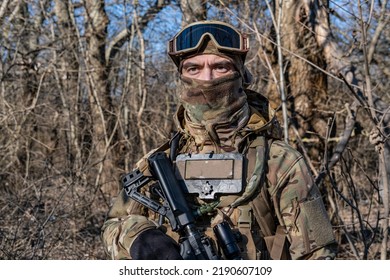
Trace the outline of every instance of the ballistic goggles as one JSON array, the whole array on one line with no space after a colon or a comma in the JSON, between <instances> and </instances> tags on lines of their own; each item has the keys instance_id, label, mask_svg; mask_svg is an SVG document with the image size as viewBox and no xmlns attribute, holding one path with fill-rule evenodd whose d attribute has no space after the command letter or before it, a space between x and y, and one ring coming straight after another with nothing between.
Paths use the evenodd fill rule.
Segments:
<instances>
[{"instance_id":1,"label":"ballistic goggles","mask_svg":"<svg viewBox=\"0 0 390 280\"><path fill-rule=\"evenodd\" d=\"M201 47L204 40L207 36L213 41L219 51L243 55L246 55L249 49L249 42L247 36L239 32L232 26L223 22L215 21L204 21L202 22L197 22L189 25L174 36L168 43L168 53L176 65L179 66L181 59L185 56L196 52Z\"/></svg>"}]
</instances>

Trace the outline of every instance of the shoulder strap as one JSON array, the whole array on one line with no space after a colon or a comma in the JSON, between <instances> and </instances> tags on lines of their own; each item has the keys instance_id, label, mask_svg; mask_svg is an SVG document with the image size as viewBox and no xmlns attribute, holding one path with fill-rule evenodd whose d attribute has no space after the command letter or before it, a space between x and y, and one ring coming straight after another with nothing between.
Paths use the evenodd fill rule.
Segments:
<instances>
[{"instance_id":1,"label":"shoulder strap","mask_svg":"<svg viewBox=\"0 0 390 280\"><path fill-rule=\"evenodd\" d=\"M272 139L266 139L262 136L263 137L257 137L251 144L247 154L248 160L248 174L255 174L260 175L261 179L257 188L257 195L249 203L252 209L257 222L261 229L264 236L269 236L275 234L276 228L276 224L274 218L273 211L271 206L269 196L266 187L266 178L267 164L270 146L272 145ZM260 171L255 169L261 164L261 173L257 173Z\"/></svg>"},{"instance_id":2,"label":"shoulder strap","mask_svg":"<svg viewBox=\"0 0 390 280\"><path fill-rule=\"evenodd\" d=\"M230 206L234 208L246 202L254 197L262 187L264 183L265 177L266 160L267 148L267 142L264 136L259 136L253 141L247 153L248 161L247 175L249 180L247 183L244 193L233 202Z\"/></svg>"},{"instance_id":3,"label":"shoulder strap","mask_svg":"<svg viewBox=\"0 0 390 280\"><path fill-rule=\"evenodd\" d=\"M262 155L258 153L262 151L257 147L263 143L257 139L250 145L257 148L255 149L249 149L248 154L248 161L256 161L259 157L263 156L265 160L262 177L263 177L262 183L256 197L249 202L256 220L263 234L265 242L271 258L275 260L278 259L290 259L289 252L287 246L287 236L284 227L280 226L275 219L274 211L272 207L270 198L266 186L266 174L267 168L266 164L268 159L269 151L272 144L272 139L264 142L266 146L265 147ZM248 164L249 168L250 164Z\"/></svg>"}]
</instances>

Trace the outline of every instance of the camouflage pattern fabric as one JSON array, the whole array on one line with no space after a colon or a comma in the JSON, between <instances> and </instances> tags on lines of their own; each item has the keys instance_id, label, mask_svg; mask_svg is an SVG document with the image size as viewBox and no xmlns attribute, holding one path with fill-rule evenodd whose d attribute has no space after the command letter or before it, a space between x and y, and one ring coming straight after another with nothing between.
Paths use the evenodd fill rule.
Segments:
<instances>
[{"instance_id":1,"label":"camouflage pattern fabric","mask_svg":"<svg viewBox=\"0 0 390 280\"><path fill-rule=\"evenodd\" d=\"M177 90L179 99L191 121L206 126L210 123L226 122L230 117L232 115L243 107L246 102L246 95L242 87L242 80L239 73L236 71L231 74L208 81L193 79L187 77L181 76L181 81Z\"/></svg>"},{"instance_id":2,"label":"camouflage pattern fabric","mask_svg":"<svg viewBox=\"0 0 390 280\"><path fill-rule=\"evenodd\" d=\"M280 141L274 141L271 147L268 163L267 182L267 189L272 201L279 224L285 228L288 240L290 245L289 250L292 259L324 259L328 258L333 259L336 255L336 245L331 224L328 217L318 188L314 185L313 178L302 156L284 142Z\"/></svg>"}]
</instances>

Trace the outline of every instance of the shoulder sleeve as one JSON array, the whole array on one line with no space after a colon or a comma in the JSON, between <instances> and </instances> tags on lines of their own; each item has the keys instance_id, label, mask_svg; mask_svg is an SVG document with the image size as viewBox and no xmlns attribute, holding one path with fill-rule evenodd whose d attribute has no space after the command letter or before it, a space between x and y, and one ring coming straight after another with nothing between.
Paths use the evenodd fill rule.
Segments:
<instances>
[{"instance_id":1,"label":"shoulder sleeve","mask_svg":"<svg viewBox=\"0 0 390 280\"><path fill-rule=\"evenodd\" d=\"M276 215L280 223L284 228L287 234L290 245L289 249L292 259L322 259L335 257L335 240L332 227L320 193L314 182L312 175L304 159L300 153L288 145L281 141L275 141L271 147L268 165L268 172L267 177L269 184L268 190L275 208Z\"/></svg>"}]
</instances>

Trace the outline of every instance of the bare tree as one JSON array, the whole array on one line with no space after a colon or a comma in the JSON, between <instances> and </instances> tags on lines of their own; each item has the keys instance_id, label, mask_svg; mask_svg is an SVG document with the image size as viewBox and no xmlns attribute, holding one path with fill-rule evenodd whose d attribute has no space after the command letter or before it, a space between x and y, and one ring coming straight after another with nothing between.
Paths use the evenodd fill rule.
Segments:
<instances>
[{"instance_id":1,"label":"bare tree","mask_svg":"<svg viewBox=\"0 0 390 280\"><path fill-rule=\"evenodd\" d=\"M281 114L280 119L289 130L286 139L304 153L322 190L340 242L340 259L387 259L388 202L389 156L389 78L388 41L390 37L388 1L366 1L356 5L356 1L297 0L293 1L235 1L229 0L197 1L41 0L15 1L3 0L0 4L0 206L5 215L0 218L0 259L91 259L104 258L99 233L111 198L117 194L120 174L128 171L145 152L167 140L174 129L172 115L176 108L176 94L177 70L166 55L165 42L175 34L183 24L205 19L226 20L248 33L252 46L246 63L254 75L253 88L268 96L277 108L285 106L285 115Z\"/></svg>"}]
</instances>

